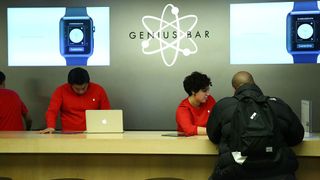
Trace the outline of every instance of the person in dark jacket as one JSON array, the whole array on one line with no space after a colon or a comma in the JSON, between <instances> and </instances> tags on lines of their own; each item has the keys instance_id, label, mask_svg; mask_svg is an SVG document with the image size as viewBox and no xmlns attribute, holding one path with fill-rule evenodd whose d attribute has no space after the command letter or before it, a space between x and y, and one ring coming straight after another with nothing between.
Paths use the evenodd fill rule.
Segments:
<instances>
[{"instance_id":1,"label":"person in dark jacket","mask_svg":"<svg viewBox=\"0 0 320 180\"><path fill-rule=\"evenodd\" d=\"M299 144L303 140L304 134L304 129L298 117L292 110L283 100L274 97L270 98L269 103L278 121L277 126L278 124L280 132L279 134L283 144L278 152L279 156L278 162L274 166L268 167L261 167L249 168L242 165L238 162L241 157L236 157L229 147L230 141L229 143L231 131L236 131L236 129L231 129L231 120L238 103L238 100L234 97L226 97L217 102L207 122L207 134L209 138L213 143L218 145L219 151L219 157L215 169L209 179L216 180L250 179L259 178L280 179L295 179L294 173L298 167L298 162L294 153L289 147ZM240 71L233 76L232 85L235 90L235 95L241 94L259 97L263 94L260 88L256 85L252 76L249 72L244 71Z\"/></svg>"}]
</instances>

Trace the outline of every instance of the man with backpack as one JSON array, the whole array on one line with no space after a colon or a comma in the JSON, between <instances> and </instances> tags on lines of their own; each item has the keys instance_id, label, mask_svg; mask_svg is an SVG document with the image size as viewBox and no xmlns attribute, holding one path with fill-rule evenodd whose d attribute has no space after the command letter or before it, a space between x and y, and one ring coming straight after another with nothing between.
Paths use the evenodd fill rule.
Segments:
<instances>
[{"instance_id":1,"label":"man with backpack","mask_svg":"<svg viewBox=\"0 0 320 180\"><path fill-rule=\"evenodd\" d=\"M219 155L215 169L209 179L216 180L235 180L246 179L295 180L294 172L298 169L298 162L294 152L289 148L303 141L304 131L299 119L289 106L285 102L278 98L265 96L260 89L255 83L251 73L244 71L240 71L233 76L232 85L235 90L234 96L221 99L215 106L209 118L207 125L207 134L209 138L213 143L218 144L219 150Z\"/></svg>"}]
</instances>

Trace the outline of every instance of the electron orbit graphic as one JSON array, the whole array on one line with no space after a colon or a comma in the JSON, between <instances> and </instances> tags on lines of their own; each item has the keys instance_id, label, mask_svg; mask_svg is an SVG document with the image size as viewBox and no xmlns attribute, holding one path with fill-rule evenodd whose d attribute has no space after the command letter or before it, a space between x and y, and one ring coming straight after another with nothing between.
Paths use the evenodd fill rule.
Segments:
<instances>
[{"instance_id":1,"label":"electron orbit graphic","mask_svg":"<svg viewBox=\"0 0 320 180\"><path fill-rule=\"evenodd\" d=\"M198 48L196 44L193 39L187 37L187 32L190 32L196 25L198 20L197 16L193 15L189 15L181 17L178 16L179 12L179 8L178 8L171 4L167 4L162 11L161 18L156 17L147 15L142 18L142 22L144 27L150 34L154 34L154 37L150 37L146 40L141 43L142 47L142 52L147 55L155 54L160 52L162 59L166 66L170 67L174 65L178 57L179 53L181 53L185 56L189 56L190 54L194 54L197 52ZM176 37L174 41L168 43L167 39L160 35L168 28L174 29L176 32ZM152 30L150 25L146 23L151 19L158 22L159 26L157 30ZM191 26L190 24L185 32L181 28L181 21L192 21ZM170 13L168 8L171 8L171 13L174 17L174 20L169 22L164 19L166 13ZM181 48L181 42L183 39L187 39L193 47ZM159 41L159 49L150 49L150 41ZM166 50L171 49L175 52L173 57L171 60L166 57Z\"/></svg>"}]
</instances>

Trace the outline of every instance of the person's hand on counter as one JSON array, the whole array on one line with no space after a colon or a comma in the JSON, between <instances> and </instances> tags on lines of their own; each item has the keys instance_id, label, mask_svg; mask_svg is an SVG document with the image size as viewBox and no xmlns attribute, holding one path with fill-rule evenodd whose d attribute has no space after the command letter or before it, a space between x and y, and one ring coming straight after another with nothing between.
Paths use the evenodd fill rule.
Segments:
<instances>
[{"instance_id":1,"label":"person's hand on counter","mask_svg":"<svg viewBox=\"0 0 320 180\"><path fill-rule=\"evenodd\" d=\"M53 128L47 128L43 130L38 131L41 133L39 134L51 134L56 130Z\"/></svg>"}]
</instances>

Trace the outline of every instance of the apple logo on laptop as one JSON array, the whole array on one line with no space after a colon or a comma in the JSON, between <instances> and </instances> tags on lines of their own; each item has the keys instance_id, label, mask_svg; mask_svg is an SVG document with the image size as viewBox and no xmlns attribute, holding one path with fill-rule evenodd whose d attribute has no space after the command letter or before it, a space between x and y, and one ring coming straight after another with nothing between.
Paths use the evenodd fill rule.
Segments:
<instances>
[{"instance_id":1,"label":"apple logo on laptop","mask_svg":"<svg viewBox=\"0 0 320 180\"><path fill-rule=\"evenodd\" d=\"M106 125L107 123L107 119L102 119L101 123L102 121L102 124Z\"/></svg>"}]
</instances>

